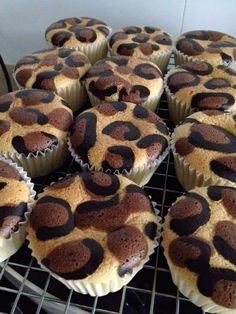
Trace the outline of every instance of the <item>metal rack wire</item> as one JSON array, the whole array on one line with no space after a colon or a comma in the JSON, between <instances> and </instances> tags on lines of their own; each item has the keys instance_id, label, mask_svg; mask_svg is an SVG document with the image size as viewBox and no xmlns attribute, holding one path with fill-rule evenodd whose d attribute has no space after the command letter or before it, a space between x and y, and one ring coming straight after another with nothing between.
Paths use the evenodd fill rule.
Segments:
<instances>
[{"instance_id":1,"label":"metal rack wire","mask_svg":"<svg viewBox=\"0 0 236 314\"><path fill-rule=\"evenodd\" d=\"M35 259L31 257L30 251L25 243L21 249L14 255L0 265L0 313L22 314L35 313L39 314L48 313L67 313L72 314L77 313L82 314L87 313L122 314L153 314L201 314L205 312L193 305L190 301L180 294L175 286L172 282L170 273L163 254L163 250L160 245L150 259L150 260L128 285L119 291L100 298L80 294L68 289L47 272L39 267ZM163 219L172 202L184 192L177 180L175 174L173 158L170 154L162 163L148 184L145 189L157 204ZM40 192L43 188L59 178L64 176L68 173L72 173L78 170L78 165L69 156L64 165L54 173L45 177L34 180L36 191ZM159 114L166 122L171 131L173 129L173 125L169 119L166 99L164 94L160 103ZM171 58L170 67L175 63Z\"/></svg>"}]
</instances>

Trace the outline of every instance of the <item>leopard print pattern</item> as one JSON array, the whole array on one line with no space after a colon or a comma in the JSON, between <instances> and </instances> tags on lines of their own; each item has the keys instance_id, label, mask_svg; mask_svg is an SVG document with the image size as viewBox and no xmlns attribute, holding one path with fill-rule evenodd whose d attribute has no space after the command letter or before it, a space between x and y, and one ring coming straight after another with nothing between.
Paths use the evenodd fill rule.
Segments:
<instances>
[{"instance_id":1,"label":"leopard print pattern","mask_svg":"<svg viewBox=\"0 0 236 314\"><path fill-rule=\"evenodd\" d=\"M176 47L177 51L181 52L188 56L191 56L197 59L209 61L212 64L219 65L221 64L226 65L230 64L236 60L236 39L226 34L220 32L209 30L199 30L187 32L181 35L176 42Z\"/></svg>"},{"instance_id":2,"label":"leopard print pattern","mask_svg":"<svg viewBox=\"0 0 236 314\"><path fill-rule=\"evenodd\" d=\"M53 44L54 46L61 47L67 47L69 48L74 47L78 47L81 45L85 45L94 43L108 37L111 31L110 29L104 22L97 19L88 17L84 17L78 18L73 17L59 20L49 26L46 30L45 34L46 40Z\"/></svg>"},{"instance_id":3,"label":"leopard print pattern","mask_svg":"<svg viewBox=\"0 0 236 314\"><path fill-rule=\"evenodd\" d=\"M133 269L139 265L148 255L157 233L157 220L152 203L149 198L142 189L126 178L101 172L85 172L69 176L45 189L35 204L29 219L29 240L32 251L37 260L55 274L67 280L77 280L82 279L91 283L100 282L106 282L115 277L123 277L127 274L131 274ZM112 268L106 266L112 264Z\"/></svg>"},{"instance_id":4,"label":"leopard print pattern","mask_svg":"<svg viewBox=\"0 0 236 314\"><path fill-rule=\"evenodd\" d=\"M173 139L176 152L181 156L195 169L200 173L203 173L209 176L224 179L230 186L236 186L236 126L235 128L236 121L234 116L228 113L224 113L218 110L205 110L207 111L197 112L185 119L184 123L176 128L173 134Z\"/></svg>"},{"instance_id":5,"label":"leopard print pattern","mask_svg":"<svg viewBox=\"0 0 236 314\"><path fill-rule=\"evenodd\" d=\"M151 55L155 55L164 52L170 52L172 45L172 41L171 36L159 28L147 26L129 26L120 29L112 35L109 41L109 48L112 54L116 54L125 56L146 57Z\"/></svg>"},{"instance_id":6,"label":"leopard print pattern","mask_svg":"<svg viewBox=\"0 0 236 314\"><path fill-rule=\"evenodd\" d=\"M163 238L163 244L165 251L165 255L172 270L178 274L186 284L189 290L197 294L196 289L203 295L222 307L236 310L236 226L235 222L236 214L236 188L221 186L212 186L208 187L195 188L177 200L171 207L168 214L165 219Z\"/></svg>"},{"instance_id":7,"label":"leopard print pattern","mask_svg":"<svg viewBox=\"0 0 236 314\"><path fill-rule=\"evenodd\" d=\"M81 80L91 66L90 62L86 55L76 50L65 48L53 48L35 52L20 59L17 62L14 69L14 75L17 82L21 87L41 89L55 91L59 90L67 85L70 86L73 82Z\"/></svg>"},{"instance_id":8,"label":"leopard print pattern","mask_svg":"<svg viewBox=\"0 0 236 314\"><path fill-rule=\"evenodd\" d=\"M5 160L0 159L0 238L9 239L12 233L18 230L20 222L25 220L24 214L28 209L27 204L29 200L30 191L25 181L23 181L19 173L15 168L4 161Z\"/></svg>"},{"instance_id":9,"label":"leopard print pattern","mask_svg":"<svg viewBox=\"0 0 236 314\"><path fill-rule=\"evenodd\" d=\"M164 122L161 118L151 111L146 109L141 106L130 103L120 102L115 102L111 103L102 103L80 114L75 120L70 139L72 147L75 153L79 155L82 159L84 163L88 163L96 170L102 169L105 171L109 169L113 171L118 170L121 172L125 169L127 170L136 169L148 165L153 162L165 151L168 146L169 139L168 130Z\"/></svg>"},{"instance_id":10,"label":"leopard print pattern","mask_svg":"<svg viewBox=\"0 0 236 314\"><path fill-rule=\"evenodd\" d=\"M170 71L167 76L167 85L170 92L180 101L186 104L194 110L199 110L214 109L226 111L236 111L236 71L223 65L213 66L210 63L202 61L198 61L194 62L189 62Z\"/></svg>"},{"instance_id":11,"label":"leopard print pattern","mask_svg":"<svg viewBox=\"0 0 236 314\"><path fill-rule=\"evenodd\" d=\"M52 92L35 89L25 89L0 96L0 146L2 152L23 154L26 156L32 153L44 150L58 144L61 141L65 141L73 120L72 111L63 104L65 104L63 99Z\"/></svg>"},{"instance_id":12,"label":"leopard print pattern","mask_svg":"<svg viewBox=\"0 0 236 314\"><path fill-rule=\"evenodd\" d=\"M145 61L134 57L130 58L125 56L114 56L112 57L108 57L98 61L93 65L87 73L85 81L88 94L92 103L94 98L98 101L106 101L110 102L115 101L123 101L132 102L138 104L143 104L153 98L158 97L163 88L163 82L162 75L158 67L153 63L145 60Z\"/></svg>"}]
</instances>

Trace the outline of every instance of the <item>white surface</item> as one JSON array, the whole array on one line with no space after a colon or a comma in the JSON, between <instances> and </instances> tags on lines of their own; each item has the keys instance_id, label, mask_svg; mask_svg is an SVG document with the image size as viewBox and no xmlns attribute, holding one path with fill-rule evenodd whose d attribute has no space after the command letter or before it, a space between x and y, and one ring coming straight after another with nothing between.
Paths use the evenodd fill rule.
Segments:
<instances>
[{"instance_id":1,"label":"white surface","mask_svg":"<svg viewBox=\"0 0 236 314\"><path fill-rule=\"evenodd\" d=\"M183 31L202 28L209 28L224 31L236 37L236 24L235 20L236 4L235 0L170 0L80 0L0 0L0 39L1 37L0 51L4 59L7 64L14 64L19 58L28 53L42 49L47 48L44 38L45 29L53 22L61 18L87 16L95 17L103 20L115 30L120 27L135 24L143 24L160 27L175 36L180 34L183 26Z\"/></svg>"}]
</instances>

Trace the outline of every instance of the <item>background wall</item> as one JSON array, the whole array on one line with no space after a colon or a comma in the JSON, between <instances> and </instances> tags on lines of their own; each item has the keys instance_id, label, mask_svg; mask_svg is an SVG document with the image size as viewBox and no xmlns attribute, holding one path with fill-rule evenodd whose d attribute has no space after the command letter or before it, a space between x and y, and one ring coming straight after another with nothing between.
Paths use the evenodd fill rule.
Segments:
<instances>
[{"instance_id":1,"label":"background wall","mask_svg":"<svg viewBox=\"0 0 236 314\"><path fill-rule=\"evenodd\" d=\"M16 60L28 53L42 49L47 48L44 38L44 31L51 23L61 18L69 17L92 16L103 20L114 30L122 26L126 26L134 24L143 24L160 27L175 36L179 35L181 32L196 29L210 29L217 30L228 33L236 37L236 0L160 0L56 0L0 0L0 52L7 64L15 64Z\"/></svg>"}]
</instances>

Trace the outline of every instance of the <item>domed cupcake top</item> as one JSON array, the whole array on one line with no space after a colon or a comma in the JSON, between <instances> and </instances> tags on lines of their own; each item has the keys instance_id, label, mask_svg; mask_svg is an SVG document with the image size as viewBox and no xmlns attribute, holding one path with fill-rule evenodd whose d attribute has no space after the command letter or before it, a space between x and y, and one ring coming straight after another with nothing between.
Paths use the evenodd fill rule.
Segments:
<instances>
[{"instance_id":1,"label":"domed cupcake top","mask_svg":"<svg viewBox=\"0 0 236 314\"><path fill-rule=\"evenodd\" d=\"M236 138L235 117L229 114L216 110L205 110L207 111L197 112L185 119L184 123L176 128L173 134L174 148L177 153L181 156L196 170L209 176L212 176L226 180L229 185L236 185Z\"/></svg>"},{"instance_id":2,"label":"domed cupcake top","mask_svg":"<svg viewBox=\"0 0 236 314\"><path fill-rule=\"evenodd\" d=\"M162 91L163 83L162 75L158 67L152 62L133 57L131 58L124 56L114 56L112 57L108 57L98 61L91 67L86 76L86 87L89 94L102 101L126 101L141 104L145 102L149 99L155 96Z\"/></svg>"},{"instance_id":3,"label":"domed cupcake top","mask_svg":"<svg viewBox=\"0 0 236 314\"><path fill-rule=\"evenodd\" d=\"M184 33L178 39L176 43L176 49L186 55L191 56L194 58L208 61L213 64L219 65L220 64L229 64L236 60L236 39L226 34L217 31L207 30L197 30Z\"/></svg>"},{"instance_id":4,"label":"domed cupcake top","mask_svg":"<svg viewBox=\"0 0 236 314\"><path fill-rule=\"evenodd\" d=\"M19 60L17 62L14 69L14 73L16 81L21 87L45 89L46 90L56 91L75 82L75 80L80 80L86 73L91 66L89 59L83 53L73 49L61 48L53 48L35 52L25 56Z\"/></svg>"},{"instance_id":5,"label":"domed cupcake top","mask_svg":"<svg viewBox=\"0 0 236 314\"><path fill-rule=\"evenodd\" d=\"M177 67L169 72L167 76L167 87L171 93L175 95L177 99L189 105L194 109L202 110L207 109L215 109L229 111L236 111L236 85L235 81L236 77L236 71L233 70L223 65L213 66L210 63L202 61L196 61L194 62L190 62Z\"/></svg>"},{"instance_id":6,"label":"domed cupcake top","mask_svg":"<svg viewBox=\"0 0 236 314\"><path fill-rule=\"evenodd\" d=\"M20 174L17 169L10 165L6 162L0 159L0 242L1 238L8 239L13 232L17 231L19 226L19 222L24 221L25 219L24 214L28 209L27 204L29 200L30 194L30 190L28 187L26 182L21 178ZM1 130L1 123L0 128Z\"/></svg>"},{"instance_id":7,"label":"domed cupcake top","mask_svg":"<svg viewBox=\"0 0 236 314\"><path fill-rule=\"evenodd\" d=\"M236 285L236 209L236 189L232 187L220 186L212 186L206 187L196 188L178 199L171 207L164 223L163 244L165 248L165 254L169 263L175 265L173 271L179 272L179 276L185 281L190 290L198 289L200 293L206 297L210 298L217 304L223 307L231 309L236 309L236 297L235 293Z\"/></svg>"},{"instance_id":8,"label":"domed cupcake top","mask_svg":"<svg viewBox=\"0 0 236 314\"><path fill-rule=\"evenodd\" d=\"M96 42L96 41L101 40L105 38L110 34L111 30L104 22L94 18L86 17L76 18L75 16L70 18L62 19L57 21L49 26L46 30L45 35L47 41L51 42L54 46L71 48Z\"/></svg>"},{"instance_id":9,"label":"domed cupcake top","mask_svg":"<svg viewBox=\"0 0 236 314\"><path fill-rule=\"evenodd\" d=\"M142 189L125 178L99 172L85 172L78 175L69 176L45 189L37 201L30 216L29 234L30 246L35 257L54 273L65 279L85 279L91 282L99 280L99 282L107 281L114 276L123 277L126 273L131 273L133 268L139 265L142 260L146 258L157 232L157 222L151 201Z\"/></svg>"},{"instance_id":10,"label":"domed cupcake top","mask_svg":"<svg viewBox=\"0 0 236 314\"><path fill-rule=\"evenodd\" d=\"M164 122L161 118L151 111L144 108L142 106L131 103L119 102L102 103L80 114L75 120L70 139L74 152L80 156L84 163L88 163L98 170L102 168L105 170L110 169L113 171L117 170L121 171L125 169L127 170L136 169L140 167L146 167L157 159L167 149L169 140L168 130Z\"/></svg>"},{"instance_id":11,"label":"domed cupcake top","mask_svg":"<svg viewBox=\"0 0 236 314\"><path fill-rule=\"evenodd\" d=\"M169 34L160 29L155 27L145 26L127 26L129 27L124 27L119 30L112 35L109 41L109 48L111 49L112 53L127 56L143 57L161 53L169 51L172 45L172 40Z\"/></svg>"},{"instance_id":12,"label":"domed cupcake top","mask_svg":"<svg viewBox=\"0 0 236 314\"><path fill-rule=\"evenodd\" d=\"M58 144L61 139L65 140L72 123L73 118L71 110L64 105L64 100L52 92L48 91L33 89L25 89L0 96L0 151L6 153L21 153L27 156L29 154L44 150Z\"/></svg>"}]
</instances>

